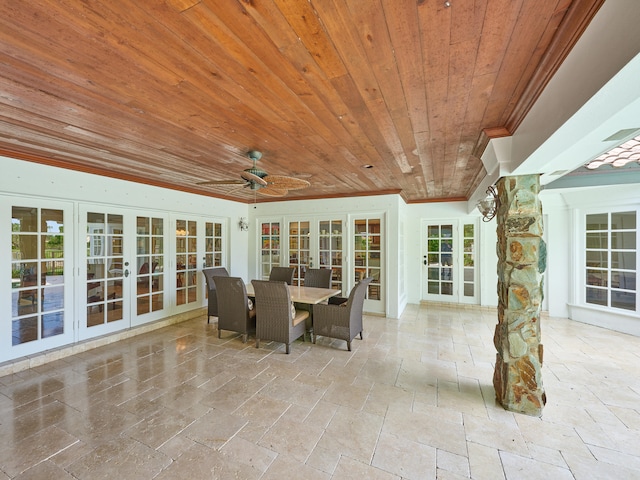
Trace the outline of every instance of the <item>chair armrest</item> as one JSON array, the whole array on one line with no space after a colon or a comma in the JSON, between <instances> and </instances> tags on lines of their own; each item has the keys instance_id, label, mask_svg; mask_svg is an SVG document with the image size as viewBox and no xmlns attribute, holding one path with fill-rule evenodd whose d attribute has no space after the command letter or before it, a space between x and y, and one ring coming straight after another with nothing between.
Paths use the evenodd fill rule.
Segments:
<instances>
[{"instance_id":1,"label":"chair armrest","mask_svg":"<svg viewBox=\"0 0 640 480\"><path fill-rule=\"evenodd\" d=\"M350 314L349 310L339 305L319 304L313 306L313 319L314 323L325 324L332 324L342 326L348 326Z\"/></svg>"}]
</instances>

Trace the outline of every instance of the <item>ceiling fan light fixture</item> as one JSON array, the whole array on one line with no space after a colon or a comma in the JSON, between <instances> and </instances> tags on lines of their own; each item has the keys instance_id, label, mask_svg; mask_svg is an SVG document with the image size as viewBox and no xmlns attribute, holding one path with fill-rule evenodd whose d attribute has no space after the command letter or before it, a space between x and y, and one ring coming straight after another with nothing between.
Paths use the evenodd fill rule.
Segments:
<instances>
[{"instance_id":1,"label":"ceiling fan light fixture","mask_svg":"<svg viewBox=\"0 0 640 480\"><path fill-rule=\"evenodd\" d=\"M257 161L262 158L262 153L256 150L252 150L246 153L249 158L253 163L252 167L246 169L239 173L242 180L226 180L198 182L198 185L241 185L251 191L270 196L285 196L289 190L293 190L306 188L310 186L310 182L299 178L279 175L270 175L265 171L257 167Z\"/></svg>"}]
</instances>

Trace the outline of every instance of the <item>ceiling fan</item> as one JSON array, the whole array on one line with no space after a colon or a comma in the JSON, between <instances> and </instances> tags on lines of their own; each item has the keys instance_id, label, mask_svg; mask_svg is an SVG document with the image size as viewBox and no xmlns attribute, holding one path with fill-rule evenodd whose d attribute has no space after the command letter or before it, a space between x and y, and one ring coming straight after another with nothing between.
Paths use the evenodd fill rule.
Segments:
<instances>
[{"instance_id":1,"label":"ceiling fan","mask_svg":"<svg viewBox=\"0 0 640 480\"><path fill-rule=\"evenodd\" d=\"M261 194L271 196L283 196L287 194L289 190L293 190L306 188L311 185L308 181L289 176L271 175L257 167L257 163L262 157L262 152L254 150L248 152L247 156L253 161L253 167L243 170L240 174L241 179L219 180L198 182L197 185L240 185Z\"/></svg>"}]
</instances>

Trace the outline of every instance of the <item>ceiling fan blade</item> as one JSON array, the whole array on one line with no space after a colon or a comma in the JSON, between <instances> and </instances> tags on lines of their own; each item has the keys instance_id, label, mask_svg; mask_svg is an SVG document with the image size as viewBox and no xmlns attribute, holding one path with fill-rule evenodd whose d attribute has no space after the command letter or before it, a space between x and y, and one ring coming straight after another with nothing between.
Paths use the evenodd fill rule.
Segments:
<instances>
[{"instance_id":1,"label":"ceiling fan blade","mask_svg":"<svg viewBox=\"0 0 640 480\"><path fill-rule=\"evenodd\" d=\"M281 196L285 196L288 192L288 190L283 188L278 188L274 186L270 185L269 186L260 188L257 192L263 195L280 197Z\"/></svg>"},{"instance_id":2,"label":"ceiling fan blade","mask_svg":"<svg viewBox=\"0 0 640 480\"><path fill-rule=\"evenodd\" d=\"M205 181L195 183L198 185L240 185L246 183L245 181L241 180L218 180L216 181Z\"/></svg>"},{"instance_id":3,"label":"ceiling fan blade","mask_svg":"<svg viewBox=\"0 0 640 480\"><path fill-rule=\"evenodd\" d=\"M310 186L310 182L298 178L285 176L273 175L267 175L264 179L268 185L280 189L293 190L306 188Z\"/></svg>"},{"instance_id":4,"label":"ceiling fan blade","mask_svg":"<svg viewBox=\"0 0 640 480\"><path fill-rule=\"evenodd\" d=\"M257 175L251 173L247 171L243 171L240 176L247 181L256 183L262 186L267 186L267 182Z\"/></svg>"}]
</instances>

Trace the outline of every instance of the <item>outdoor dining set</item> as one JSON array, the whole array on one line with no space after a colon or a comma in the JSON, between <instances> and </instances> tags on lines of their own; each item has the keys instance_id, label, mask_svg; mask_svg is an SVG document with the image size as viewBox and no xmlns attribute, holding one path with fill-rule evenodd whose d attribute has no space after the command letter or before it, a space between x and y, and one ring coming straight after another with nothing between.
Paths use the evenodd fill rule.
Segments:
<instances>
[{"instance_id":1,"label":"outdoor dining set","mask_svg":"<svg viewBox=\"0 0 640 480\"><path fill-rule=\"evenodd\" d=\"M294 285L294 267L273 267L267 280L253 280L247 284L241 277L231 277L225 267L203 268L208 288L208 323L213 316L218 318L218 339L223 330L241 333L243 343L247 342L249 334L255 334L256 348L260 348L260 341L272 341L285 344L288 355L293 341L308 334L314 344L318 335L347 341L347 349L351 352L351 342L359 334L362 340L362 321L363 307L368 285L373 278L364 278L355 285L347 297L338 296L342 291L331 287L332 270L327 268L306 269L303 285Z\"/></svg>"}]
</instances>

